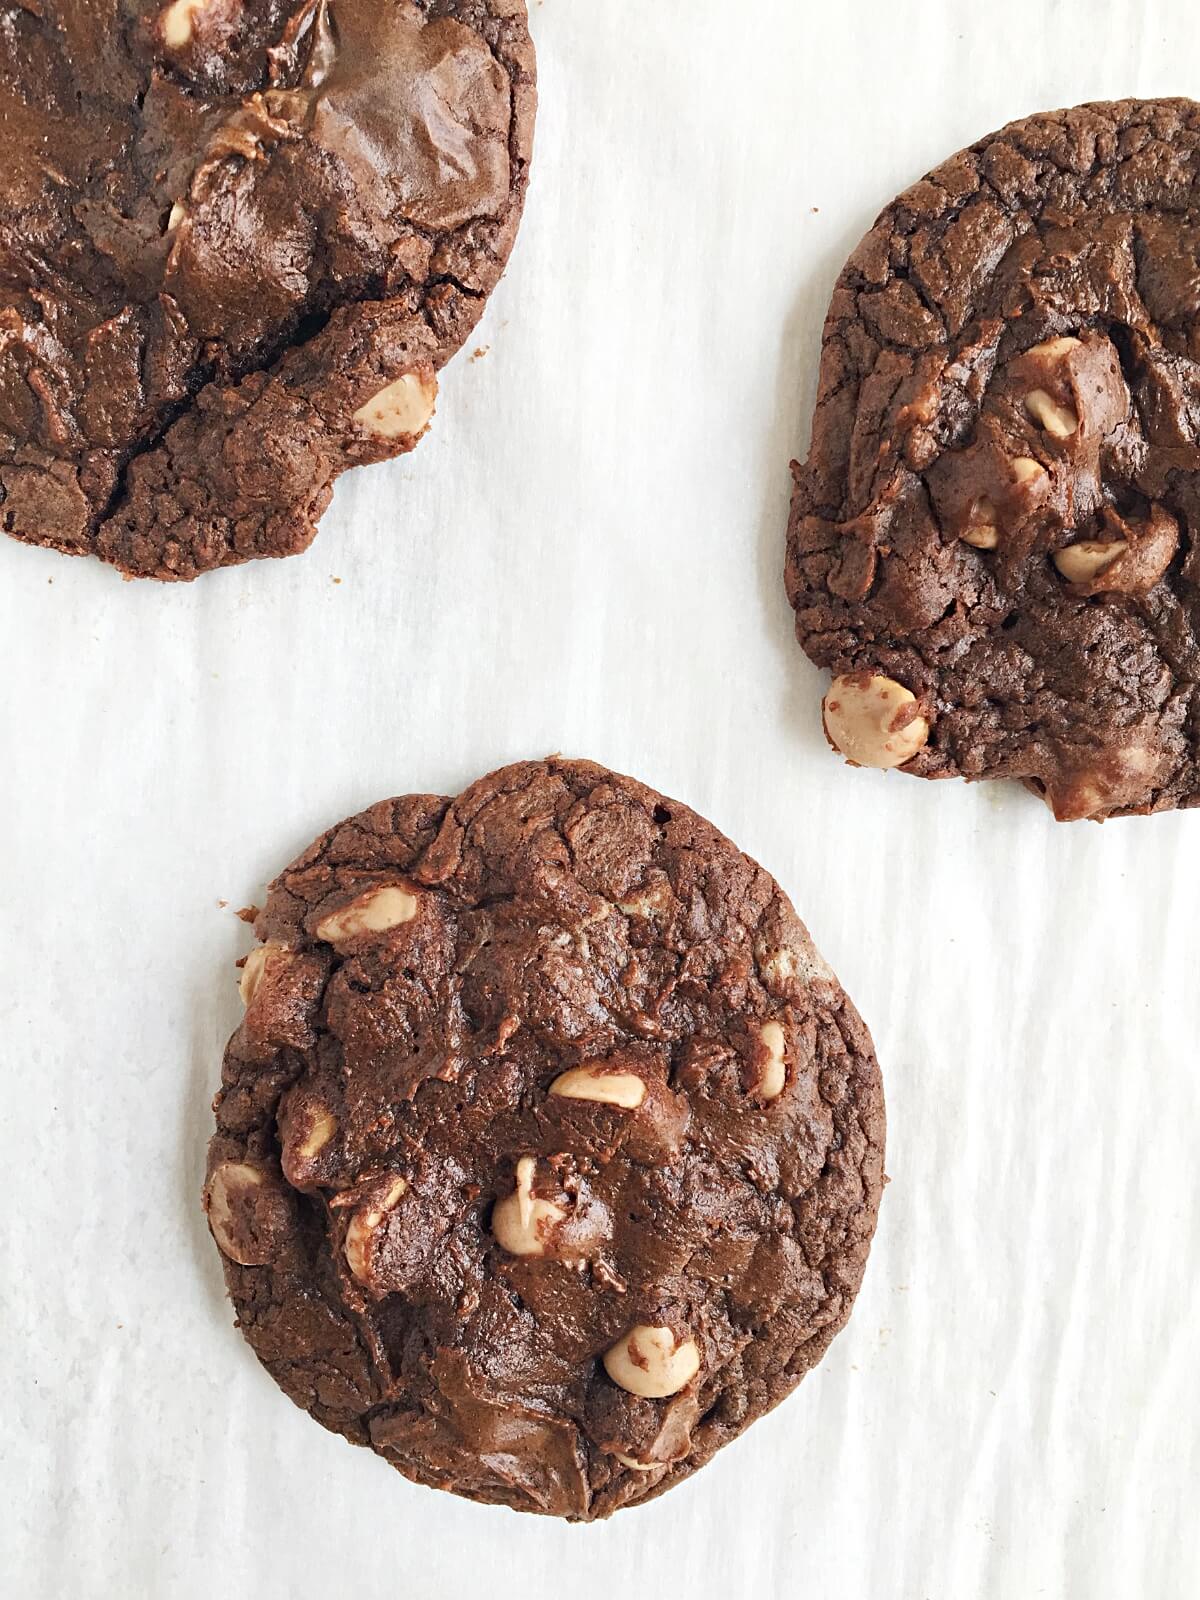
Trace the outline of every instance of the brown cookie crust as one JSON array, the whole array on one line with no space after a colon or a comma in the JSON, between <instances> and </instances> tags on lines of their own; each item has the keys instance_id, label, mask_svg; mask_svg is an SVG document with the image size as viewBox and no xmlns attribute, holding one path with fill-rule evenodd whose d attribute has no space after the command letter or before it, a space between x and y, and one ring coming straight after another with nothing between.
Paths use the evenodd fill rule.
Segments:
<instances>
[{"instance_id":1,"label":"brown cookie crust","mask_svg":"<svg viewBox=\"0 0 1200 1600\"><path fill-rule=\"evenodd\" d=\"M522 0L44 0L0 4L0 110L11 152L0 178L0 528L14 537L75 554L94 553L129 575L186 580L212 568L305 549L343 469L413 449L432 417L438 371L469 335L511 252L526 191L536 102L535 62Z\"/></svg>"},{"instance_id":2,"label":"brown cookie crust","mask_svg":"<svg viewBox=\"0 0 1200 1600\"><path fill-rule=\"evenodd\" d=\"M248 1009L227 1050L204 1198L242 1330L281 1388L325 1426L375 1450L408 1477L475 1499L577 1520L597 1519L677 1484L794 1388L846 1321L861 1280L883 1183L884 1108L869 1034L773 879L689 809L595 765L553 758L492 773L454 800L418 795L382 803L326 833L273 883L242 980Z\"/></svg>"},{"instance_id":3,"label":"brown cookie crust","mask_svg":"<svg viewBox=\"0 0 1200 1600\"><path fill-rule=\"evenodd\" d=\"M1039 791L1062 820L1174 809L1200 802L1200 556L1200 329L1196 263L1200 256L1200 106L1178 99L1091 105L1019 121L955 156L888 207L842 271L827 318L811 453L796 473L785 574L799 641L813 661L838 675L825 716L831 742L865 764L896 765L921 777L1018 778Z\"/></svg>"}]
</instances>

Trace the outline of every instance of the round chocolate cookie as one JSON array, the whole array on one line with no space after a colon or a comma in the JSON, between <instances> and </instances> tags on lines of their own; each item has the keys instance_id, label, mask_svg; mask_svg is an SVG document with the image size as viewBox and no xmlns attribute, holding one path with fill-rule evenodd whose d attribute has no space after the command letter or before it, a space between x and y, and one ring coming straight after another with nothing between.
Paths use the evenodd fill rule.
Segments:
<instances>
[{"instance_id":1,"label":"round chocolate cookie","mask_svg":"<svg viewBox=\"0 0 1200 1600\"><path fill-rule=\"evenodd\" d=\"M785 574L799 640L813 661L837 675L824 702L828 738L853 762L931 777L1018 778L1044 796L1060 821L1163 810L1200 803L1200 105L1169 99L1088 106L1020 121L953 158L887 208L840 275L827 321L810 457L796 472Z\"/></svg>"},{"instance_id":2,"label":"round chocolate cookie","mask_svg":"<svg viewBox=\"0 0 1200 1600\"><path fill-rule=\"evenodd\" d=\"M179 579L256 557L289 555L307 547L341 470L413 449L433 416L438 370L469 335L509 256L525 193L535 110L534 57L521 0L45 0L0 0L0 122L7 144L0 175L0 528L19 539L109 561L129 575Z\"/></svg>"},{"instance_id":3,"label":"round chocolate cookie","mask_svg":"<svg viewBox=\"0 0 1200 1600\"><path fill-rule=\"evenodd\" d=\"M478 1500L586 1521L678 1484L795 1387L845 1322L861 1280L883 1183L884 1108L869 1034L773 879L688 808L589 763L553 759L513 766L481 780L456 799L418 795L382 803L326 833L274 882L241 978L246 1013L227 1050L204 1201L242 1330L281 1388L324 1425L377 1452L409 1478Z\"/></svg>"}]
</instances>

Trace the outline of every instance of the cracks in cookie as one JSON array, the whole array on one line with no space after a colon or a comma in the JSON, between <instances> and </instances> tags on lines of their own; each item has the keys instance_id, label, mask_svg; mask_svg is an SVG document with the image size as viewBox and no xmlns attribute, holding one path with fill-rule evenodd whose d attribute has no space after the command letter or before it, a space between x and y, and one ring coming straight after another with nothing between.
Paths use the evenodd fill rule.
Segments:
<instances>
[{"instance_id":1,"label":"cracks in cookie","mask_svg":"<svg viewBox=\"0 0 1200 1600\"><path fill-rule=\"evenodd\" d=\"M311 309L303 313L298 321L293 334L283 350L301 349L317 338L328 326L334 311L326 306Z\"/></svg>"},{"instance_id":2,"label":"cracks in cookie","mask_svg":"<svg viewBox=\"0 0 1200 1600\"><path fill-rule=\"evenodd\" d=\"M308 1357L302 1356L291 1379L302 1400L309 1398L312 1413L328 1425L362 1440L363 1430L369 1443L372 1420L393 1410L408 1397L416 1416L423 1395L427 1393L423 1379L413 1378L410 1395L406 1384L412 1373L410 1357L415 1360L415 1343L410 1344L406 1331L409 1327L409 1301L399 1292L371 1304L344 1281L344 1272L335 1287L332 1274L342 1268L333 1234L328 1218L328 1211L323 1204L313 1206L319 1218L314 1227L327 1242L321 1254L331 1257L329 1269L311 1289L306 1282L301 1290L332 1301L332 1311L349 1327L353 1324L356 1342L354 1348L363 1353L358 1365L368 1374L375 1394L383 1393L386 1397L369 1404L355 1404L353 1394L348 1392L337 1360L330 1361L318 1348ZM303 854L295 871L295 881L290 881L288 870L279 877L272 889L273 905L269 903L266 914L267 923L287 938L287 932L312 914L327 896L330 884L329 875L340 885L349 888L356 872L369 870L359 862L360 856L374 872L390 857L391 843L388 826L407 837L410 831L414 836L411 852L406 849L395 862L395 869L409 876L429 848L427 826L436 838L443 837L438 827L438 816L444 822L452 813L451 802L444 802L437 814L420 808L420 828L407 821L408 815L400 802L395 802L382 823L375 815L376 807L359 822L354 819L329 831L316 846ZM622 1504L634 1499L644 1499L703 1463L721 1443L736 1433L761 1410L764 1397L781 1398L813 1361L801 1361L793 1373L785 1374L774 1364L768 1373L756 1358L744 1383L737 1374L741 1369L730 1368L731 1379L745 1403L742 1409L722 1422L717 1422L717 1413L728 1385L722 1376L723 1368L714 1367L714 1382L701 1385L698 1409L705 1428L716 1427L719 1436L701 1439L680 1462L667 1464L651 1485L616 1472L605 1452L592 1444L589 1436L581 1430L578 1437L586 1458L586 1467L580 1462L593 1491L602 1483L601 1494L618 1496L616 1503ZM716 1154L708 1151L708 1157L721 1172L728 1171L731 1182L729 1191L736 1213L748 1206L747 1215L757 1220L754 1229L755 1236L776 1226L787 1232L795 1232L799 1253L793 1260L803 1280L804 1269L800 1267L800 1257L815 1253L821 1259L827 1251L840 1249L839 1241L845 1239L850 1253L832 1275L845 1284L857 1276L857 1262L862 1249L861 1238L862 1228L846 1210L847 1204L857 1204L858 1189L851 1184L847 1195L839 1196L835 1181L828 1189L837 1215L821 1217L818 1213L822 1203L820 1187L809 1187L808 1236L811 1248L806 1248L802 1222L796 1209L789 1205L790 1229L784 1226L784 1219L771 1210L783 1203L777 1174L771 1170L769 1153L759 1165L762 1170L757 1183L750 1170L734 1160L727 1167ZM733 1304L734 1283L705 1279L686 1294L692 1309L689 1315L707 1315L702 1308L709 1306L718 1326L723 1321L727 1323L735 1342L745 1338L749 1343L758 1335L765 1341L771 1339L774 1312L741 1310ZM466 883L474 881L478 866L476 858L482 851L485 864L488 825L487 806L474 805L467 816L467 807L457 806L457 814L465 823L463 848L450 850ZM735 919L734 933L741 938L760 930L768 911L778 912L785 904L777 889L768 895L770 881L764 877L760 885L758 878L743 886L742 893L746 907L756 910L756 919L751 924L743 921L744 912L734 907L732 914ZM635 1190L622 1193L623 1208L646 1230L662 1217L662 1204L669 1202L682 1205L687 1195L677 1182L670 1182L665 1192L645 1197ZM811 1328L816 1315L807 1297L815 1292L815 1283L807 1290L799 1280L794 1284L781 1279L783 1326L791 1337L797 1319L804 1321L806 1331ZM669 821L684 829L689 813L653 796L639 794L638 801L660 829ZM590 771L583 783L571 782L569 771L563 771L567 789L550 824L558 822L557 833L562 834L562 816L580 799L586 800L594 793L595 781ZM475 1248L474 1240L484 1231L486 1211L476 1215L478 1208L487 1204L487 1181L483 1178L485 1192L473 1196L464 1217L468 1218L469 1238L465 1235L463 1247L469 1255ZM871 1098L872 1057L863 1067L861 1074L854 1076L853 1062L843 1062L838 1070L849 1085L842 1097L861 1095ZM679 844L667 853L660 837L649 843L645 857L661 870L669 870L674 859L689 852L685 849L687 841L681 832ZM536 808L526 803L520 793L530 787L530 768L524 768L521 782L504 785L505 791L514 796L510 808L521 820L535 817ZM864 1048L862 1033L843 1006L834 1007L839 1025L844 1027L846 1048L849 1053ZM519 1316L546 1316L546 1310L532 1293L513 1292L508 1298ZM577 1373L577 1387L584 1388L595 1385L597 1394L607 1394L607 1381L594 1365ZM393 1139L390 1157L373 1150L372 1158L376 1165L395 1167L405 1164L396 1154L401 1151L407 1156L412 1153L410 1146ZM682 1274L684 1278L699 1265L696 1260L697 1244L687 1239L690 1249L688 1260L677 1269L673 1265L663 1282ZM689 1156L672 1158L682 1171L702 1148L690 1135L684 1143ZM422 1463L418 1446L416 1457L403 1456L401 1465L419 1476ZM720 1036L730 1025L737 1007L732 1012L724 1007L715 1029ZM725 1361L730 1345L718 1337L717 1354L709 1353L709 1359ZM492 1497L517 1502L520 1498L502 1487L487 1491ZM452 872L443 879L445 886L439 892L449 901L455 884L455 878ZM672 1066L677 1066L684 1042L682 1038L671 1045ZM321 1374L330 1372L330 1383L322 1404L319 1393ZM489 896L490 905L513 902L516 895ZM455 1101L455 1110L447 1127L458 1127L455 1115L459 1106L465 1103L460 1092ZM860 1127L868 1125L872 1115L869 1105L857 1122ZM458 1343L452 1329L458 1325L451 1320L445 1343ZM296 1290L289 1287L282 1296L281 1304L295 1296ZM363 1380L355 1376L358 1393L366 1398ZM700 843L709 844L709 835L700 824ZM377 1448L397 1465L395 1453L381 1447ZM414 1336L420 1333L420 1318L410 1324ZM557 1419L560 1413L557 1405L547 1414ZM610 1161L619 1145L606 1152L606 1161ZM622 1135L631 1124L622 1122L618 1125ZM551 1066L543 1062L537 1070L549 1072ZM583 1427L575 1417L568 1417L578 1429ZM385 1326L389 1317L395 1318L395 1327ZM609 1500L602 1515L616 1506ZM475 838L476 828L484 829L483 837ZM853 1135L855 1151L862 1135ZM659 927L656 940L667 937ZM844 1295L837 1303L838 1312L843 1308ZM733 1200L739 1192L745 1194L742 1201ZM545 767L534 765L534 775ZM767 1179L767 1189L762 1187L762 1175ZM760 905L764 897L769 899L769 905ZM817 1345L810 1341L809 1348L816 1351ZM420 1148L425 1151L428 1141L423 1141ZM451 1151L455 1135L451 1130ZM401 1371L401 1357L407 1365ZM703 1223L702 1211L696 1221ZM753 1391L748 1397L745 1392L748 1387ZM464 908L455 904L456 913ZM844 1120L852 1115L846 1110ZM332 1065L327 1058L324 1067ZM462 1226L462 1218L454 1226ZM265 1068L256 1068L260 1075ZM806 1181L812 1174L806 1171ZM819 1066L812 1069L819 1074Z\"/></svg>"},{"instance_id":3,"label":"cracks in cookie","mask_svg":"<svg viewBox=\"0 0 1200 1600\"><path fill-rule=\"evenodd\" d=\"M194 409L198 397L212 380L212 368L207 365L198 368L186 381L187 393L176 400L161 407L152 426L142 440L134 445L116 473L113 488L102 509L94 513L90 526L90 533L93 541L103 526L115 515L126 498L128 475L137 460L159 448L174 425Z\"/></svg>"},{"instance_id":4,"label":"cracks in cookie","mask_svg":"<svg viewBox=\"0 0 1200 1600\"><path fill-rule=\"evenodd\" d=\"M246 363L237 363L218 381L214 363L204 363L187 376L187 393L178 400L161 408L151 428L127 455L115 477L113 487L102 509L93 513L90 523L92 541L118 516L129 498L129 474L139 461L164 448L169 449L170 430L195 412L201 396L218 384L235 392L250 379L263 374L268 380L279 378L281 364L287 357L306 350L322 336L337 311L377 304L385 307L390 301L373 298L369 286L360 298L340 301L335 305L316 305L301 313L291 331ZM450 284L468 301L479 302L486 298L486 292L468 288L450 274L440 274L427 281L421 303L412 314L420 317L437 340L441 339L435 315L428 303L430 289Z\"/></svg>"},{"instance_id":5,"label":"cracks in cookie","mask_svg":"<svg viewBox=\"0 0 1200 1600\"><path fill-rule=\"evenodd\" d=\"M968 154L977 184L982 176L989 200L996 199L1020 235L1037 226L1012 193L1004 196L981 172L985 153L1008 142L1032 164L1033 176L1023 175L1020 182L1027 188L1044 190L1056 173L1069 174L1072 184L1102 209L1110 202L1120 210L1137 209L1132 177L1125 177L1126 156L1097 145L1093 133L1089 160L1070 159L1070 152L1054 151L1052 160L1036 140L1014 140L1004 134L982 141ZM1184 515L1185 536L1152 597L1143 600L1099 594L1080 604L1118 614L1136 609L1156 636L1159 657L1170 667L1176 693L1197 677L1195 631L1188 623L1186 566L1192 532ZM938 195L923 212L919 192L909 207L902 198L891 217L897 230L907 241L921 229L932 242L924 248L944 264L946 229L983 192L977 186L965 201L955 199L935 175L926 185ZM1134 324L1110 322L1094 314L1083 317L1072 328L1052 327L1050 333L1094 329L1113 338L1122 372L1133 395L1136 419L1143 435L1149 431L1144 400L1138 393L1138 381L1145 368L1139 362L1136 340L1141 318L1127 291L1125 314ZM861 385L863 368L870 369L870 361L852 360L845 328L854 322L853 315L825 336L825 355L835 379L817 401L818 418L833 397L852 385ZM1169 148L1176 123L1147 115L1130 117L1122 109L1087 114L1112 131L1147 130L1158 149ZM1151 502L1135 482L1110 473L1105 483L1106 499L1125 518L1145 516ZM818 620L814 615L800 634L816 660L845 644L848 624L819 633L811 631ZM794 547L797 509L791 530L793 571L804 580L793 600L803 620L806 595L824 589L824 572L799 563ZM912 283L915 269L906 251L896 249L887 263L884 283L899 279ZM1168 216L1187 211L1187 197L1175 198L1168 182L1154 201L1157 211ZM880 281L868 281L864 273L852 265L842 281L856 296L880 290ZM1132 235L1137 253L1136 290L1144 295L1143 270L1145 255L1141 224ZM930 651L921 638L907 639L935 669L947 660L941 649ZM1156 498L1179 513L1178 482L1167 472L1167 489ZM1011 610L991 625L999 631L1012 632L1021 614ZM1068 138L1076 137L1065 116L1041 119ZM800 509L823 512L830 521L842 516L842 508L810 504ZM990 571L992 564L985 557L969 555L972 570ZM1080 521L1072 525L1070 534L1087 535L1095 523ZM1149 143L1138 139L1127 160L1136 162ZM861 628L865 650L876 642L874 631ZM891 347L887 339L874 339L872 355ZM807 482L803 469L798 475L798 500L802 500ZM950 611L945 607L931 626L944 626ZM935 205L946 208L935 222L928 214ZM1089 182L1103 169L1108 176L1105 183ZM1034 577L1041 571L1038 559L1029 568ZM1161 789L1151 792L1151 804L1157 804ZM1180 643L1180 629L1192 637ZM1185 124L1194 131L1194 119Z\"/></svg>"},{"instance_id":6,"label":"cracks in cookie","mask_svg":"<svg viewBox=\"0 0 1200 1600\"><path fill-rule=\"evenodd\" d=\"M468 284L459 273L438 272L389 299L413 298L413 312L433 334L440 367L462 340L456 337L464 324L472 325L512 245L527 185L527 151L533 119L535 71L524 17L512 12L499 17L489 10L449 6L441 13L472 25L509 86L510 114L506 137L510 166L508 193L495 217L477 217L445 233L404 223L404 230L422 238L431 251L460 252L478 262L481 282ZM159 410L141 436L125 445L109 493L86 515L91 547L96 547L103 529L119 517L130 497L130 471L140 459L160 449L169 430L195 409L197 398L215 381L216 363L197 367L186 380L186 392ZM256 76L246 66L270 40L251 40L230 74L223 72L207 81L183 71L168 58L157 62L157 69L185 97L234 103L274 82L265 63ZM310 307L289 339L286 333L243 363L224 362L224 377L235 386L257 371L271 371L289 348L303 347L316 334ZM382 280L336 302L349 308L386 295ZM428 303L438 290L451 289L462 305L448 317ZM168 514L151 537L163 539L169 547L182 517ZM148 84L143 78L129 102L137 109L145 104ZM139 56L126 22L122 23L131 60ZM80 473L84 465L83 450L64 458ZM182 575L169 559L161 576ZM337 298L330 289L325 298L331 306ZM337 460L334 472L347 463Z\"/></svg>"}]
</instances>

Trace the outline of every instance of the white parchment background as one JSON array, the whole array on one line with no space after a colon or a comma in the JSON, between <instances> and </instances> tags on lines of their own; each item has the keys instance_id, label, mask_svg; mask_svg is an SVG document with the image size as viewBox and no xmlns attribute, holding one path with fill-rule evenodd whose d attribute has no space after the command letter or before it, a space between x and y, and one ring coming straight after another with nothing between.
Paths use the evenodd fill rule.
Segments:
<instances>
[{"instance_id":1,"label":"white parchment background","mask_svg":"<svg viewBox=\"0 0 1200 1600\"><path fill-rule=\"evenodd\" d=\"M836 1595L841 1600L1192 1596L1200 1579L1197 1353L1200 1342L1198 815L1061 828L1024 793L853 773L826 754L818 724L819 679L793 646L780 575L790 456L805 447L823 310L839 265L884 202L941 158L1012 117L1089 98L1200 91L1200 32L1192 0L809 4L801 0L544 0L533 8L543 91L534 180L521 242L476 342L489 352L448 372L433 433L412 458L345 478L311 553L170 587L125 584L101 566L0 546L2 936L0 1166L4 1181L0 1427L0 1587L17 1597L413 1596L415 1600ZM684 1489L602 1527L574 1529L421 1491L316 1426L283 1398L236 1334L197 1202L221 1048L239 1013L232 963L249 941L232 913L325 824L393 792L457 788L501 762L558 749L638 774L707 814L779 876L874 1030L889 1089L891 1186L856 1318L802 1390Z\"/></svg>"}]
</instances>

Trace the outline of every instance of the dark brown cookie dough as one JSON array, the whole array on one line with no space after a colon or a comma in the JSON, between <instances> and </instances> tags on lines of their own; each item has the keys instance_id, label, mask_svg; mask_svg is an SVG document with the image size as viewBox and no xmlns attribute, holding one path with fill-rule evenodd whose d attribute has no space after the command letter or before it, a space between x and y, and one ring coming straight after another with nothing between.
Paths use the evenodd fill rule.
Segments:
<instances>
[{"instance_id":1,"label":"dark brown cookie dough","mask_svg":"<svg viewBox=\"0 0 1200 1600\"><path fill-rule=\"evenodd\" d=\"M869 1033L773 879L688 808L589 763L551 760L505 768L452 799L419 795L382 803L326 833L273 884L241 982L247 1013L227 1049L204 1200L242 1330L283 1390L327 1427L374 1449L409 1478L483 1501L580 1520L597 1519L679 1483L796 1386L845 1322L861 1280L881 1192L885 1111Z\"/></svg>"},{"instance_id":2,"label":"dark brown cookie dough","mask_svg":"<svg viewBox=\"0 0 1200 1600\"><path fill-rule=\"evenodd\" d=\"M440 368L470 333L508 258L524 200L535 110L534 54L520 0L67 0L0 0L0 121L7 147L0 173L0 528L14 537L69 552L97 554L130 575L185 580L214 567L305 549L341 470L412 449L431 420Z\"/></svg>"},{"instance_id":3,"label":"dark brown cookie dough","mask_svg":"<svg viewBox=\"0 0 1200 1600\"><path fill-rule=\"evenodd\" d=\"M1173 100L1092 105L1020 121L954 157L888 207L841 273L827 320L811 454L796 476L785 572L799 640L813 661L837 675L826 699L825 726L832 743L854 761L929 777L1018 778L1043 795L1061 820L1175 809L1200 803L1200 181L1200 105Z\"/></svg>"}]
</instances>

